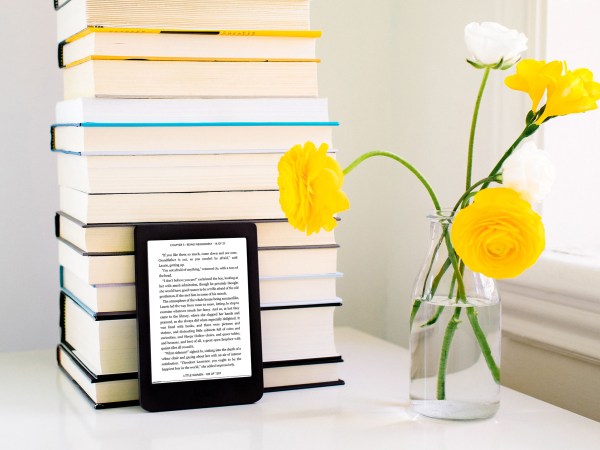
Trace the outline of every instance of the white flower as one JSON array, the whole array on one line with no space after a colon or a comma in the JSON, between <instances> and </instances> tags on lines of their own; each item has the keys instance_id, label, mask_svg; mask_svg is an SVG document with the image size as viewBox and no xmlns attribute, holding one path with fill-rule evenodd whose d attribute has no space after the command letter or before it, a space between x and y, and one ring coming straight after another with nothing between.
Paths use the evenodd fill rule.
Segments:
<instances>
[{"instance_id":1,"label":"white flower","mask_svg":"<svg viewBox=\"0 0 600 450\"><path fill-rule=\"evenodd\" d=\"M538 203L542 201L549 192L555 179L555 171L554 166L544 151L540 149L531 141L527 141L518 146L511 156L503 163L502 181L503 185L513 189L520 193L527 201L534 203Z\"/></svg>"},{"instance_id":2,"label":"white flower","mask_svg":"<svg viewBox=\"0 0 600 450\"><path fill-rule=\"evenodd\" d=\"M471 56L468 61L477 67L481 68L487 66L494 68L507 69L516 63L521 58L521 53L527 50L527 37L516 30L509 29L495 22L484 22L480 24L472 22L466 26L464 32L466 46Z\"/></svg>"}]
</instances>

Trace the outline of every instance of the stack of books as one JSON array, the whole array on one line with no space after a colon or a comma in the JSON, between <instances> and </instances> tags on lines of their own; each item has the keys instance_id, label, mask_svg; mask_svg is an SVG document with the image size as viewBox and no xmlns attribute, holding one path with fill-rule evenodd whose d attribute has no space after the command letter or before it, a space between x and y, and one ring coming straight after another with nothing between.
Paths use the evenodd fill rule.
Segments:
<instances>
[{"instance_id":1,"label":"stack of books","mask_svg":"<svg viewBox=\"0 0 600 450\"><path fill-rule=\"evenodd\" d=\"M336 373L341 359L334 345L333 314L342 301L336 295L338 245L332 232L306 236L289 226L278 204L277 163L284 152L293 145L307 141L332 143L332 130L338 124L329 120L327 100L318 97L315 44L321 32L309 30L310 0L57 0L59 65L64 68L64 99L56 107L56 123L51 130L51 146L57 157L61 207L56 217L60 271L61 342L57 351L59 365L99 408L137 403L137 355L133 231L136 224L205 221L251 221L257 224L265 391L343 384Z\"/></svg>"}]
</instances>

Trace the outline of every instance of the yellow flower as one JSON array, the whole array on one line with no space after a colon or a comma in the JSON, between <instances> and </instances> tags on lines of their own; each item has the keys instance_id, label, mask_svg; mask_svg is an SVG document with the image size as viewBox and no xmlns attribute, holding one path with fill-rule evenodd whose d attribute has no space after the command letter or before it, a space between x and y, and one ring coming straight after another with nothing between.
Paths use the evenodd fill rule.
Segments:
<instances>
[{"instance_id":1,"label":"yellow flower","mask_svg":"<svg viewBox=\"0 0 600 450\"><path fill-rule=\"evenodd\" d=\"M542 115L535 123L541 124L547 117L560 116L575 113L580 113L598 108L596 103L600 98L600 84L593 81L593 75L591 71L583 68L572 71L568 71L553 84L548 86L546 107Z\"/></svg>"},{"instance_id":2,"label":"yellow flower","mask_svg":"<svg viewBox=\"0 0 600 450\"><path fill-rule=\"evenodd\" d=\"M536 112L540 102L544 95L549 85L555 83L557 79L561 77L563 69L563 64L558 61L553 61L549 63L540 60L524 59L517 64L516 69L516 74L507 77L504 82L509 88L528 93L532 101L532 111Z\"/></svg>"},{"instance_id":3,"label":"yellow flower","mask_svg":"<svg viewBox=\"0 0 600 450\"><path fill-rule=\"evenodd\" d=\"M280 193L280 204L292 226L309 235L322 229L330 231L336 226L335 213L349 209L349 201L342 189L344 174L337 161L327 155L327 144L321 144L318 150L312 142L307 142L304 146L296 145L283 155L278 164L279 175L278 182Z\"/></svg>"},{"instance_id":4,"label":"yellow flower","mask_svg":"<svg viewBox=\"0 0 600 450\"><path fill-rule=\"evenodd\" d=\"M508 188L493 188L480 190L475 196L472 204L457 213L451 229L451 239L457 254L471 270L498 279L515 277L534 264L545 247L545 234L541 218L517 192Z\"/></svg>"},{"instance_id":5,"label":"yellow flower","mask_svg":"<svg viewBox=\"0 0 600 450\"><path fill-rule=\"evenodd\" d=\"M509 88L528 93L532 101L532 111L537 112L542 98L546 95L546 102L544 111L536 121L537 126L543 123L547 118L588 111L597 108L596 102L600 99L600 84L594 81L592 72L587 69L583 68L572 71L567 70L566 65L558 61L549 62L527 59L517 63L517 73L506 78L505 83Z\"/></svg>"}]
</instances>

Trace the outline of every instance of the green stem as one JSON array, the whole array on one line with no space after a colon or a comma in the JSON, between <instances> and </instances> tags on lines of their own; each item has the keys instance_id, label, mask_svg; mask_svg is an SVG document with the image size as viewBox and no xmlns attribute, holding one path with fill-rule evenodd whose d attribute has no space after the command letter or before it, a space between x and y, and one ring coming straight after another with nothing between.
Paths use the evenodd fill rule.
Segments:
<instances>
[{"instance_id":1,"label":"green stem","mask_svg":"<svg viewBox=\"0 0 600 450\"><path fill-rule=\"evenodd\" d=\"M431 292L431 296L433 297L442 278L444 274L450 266L451 264L450 260L447 258L439 272L434 279L432 283ZM453 282L454 284L454 280L453 278Z\"/></svg>"},{"instance_id":2,"label":"green stem","mask_svg":"<svg viewBox=\"0 0 600 450\"><path fill-rule=\"evenodd\" d=\"M461 312L461 307L456 309L446 328L440 353L440 360L438 369L437 390L436 394L438 400L445 400L445 390L446 370L450 347L453 338L459 323L459 319ZM459 267L454 250L451 243L448 233L446 233L446 243L450 260L456 277L457 287L457 302L466 302L466 295L462 273Z\"/></svg>"},{"instance_id":3,"label":"green stem","mask_svg":"<svg viewBox=\"0 0 600 450\"><path fill-rule=\"evenodd\" d=\"M443 225L443 233L436 245L431 256L429 265L428 270L424 278L423 287L421 295L421 300L425 295L427 288L427 281L429 278L440 247L444 240L444 235L447 231L447 225ZM433 296L441 278L439 273L434 279L432 285L430 297ZM443 265L446 266L446 261ZM448 264L449 267L449 261Z\"/></svg>"},{"instance_id":4,"label":"green stem","mask_svg":"<svg viewBox=\"0 0 600 450\"><path fill-rule=\"evenodd\" d=\"M448 233L446 233L446 244L448 252L448 258L449 258L455 273L457 284L457 301L461 301L466 302L467 298L462 275L462 272L459 268L458 263L454 249L451 244L450 237Z\"/></svg>"},{"instance_id":5,"label":"green stem","mask_svg":"<svg viewBox=\"0 0 600 450\"><path fill-rule=\"evenodd\" d=\"M497 163L491 171L487 178L495 177L499 172L503 164L509 156L511 156L514 151L521 142L525 138L530 136L536 132L540 125L532 124L528 124L514 142L504 154ZM482 189L489 187L490 182L483 183Z\"/></svg>"},{"instance_id":6,"label":"green stem","mask_svg":"<svg viewBox=\"0 0 600 450\"><path fill-rule=\"evenodd\" d=\"M438 306L434 314L427 322L422 325L421 324L421 328L429 326L435 324L441 315L444 309L444 306Z\"/></svg>"},{"instance_id":7,"label":"green stem","mask_svg":"<svg viewBox=\"0 0 600 450\"><path fill-rule=\"evenodd\" d=\"M450 346L451 342L460 322L460 316L462 308L456 308L453 315L449 321L445 331L441 351L440 362L438 370L436 398L439 400L445 400L446 396L445 390L446 372Z\"/></svg>"},{"instance_id":8,"label":"green stem","mask_svg":"<svg viewBox=\"0 0 600 450\"><path fill-rule=\"evenodd\" d=\"M419 299L415 299L411 310L411 313L409 321L409 326L410 330L412 330L412 326L417 313L420 308L422 301Z\"/></svg>"},{"instance_id":9,"label":"green stem","mask_svg":"<svg viewBox=\"0 0 600 450\"><path fill-rule=\"evenodd\" d=\"M473 191L478 187L482 185L488 185L492 182L500 182L500 178L498 174L487 177L475 183L466 190L453 207L452 211L455 212L462 206L463 208L466 206L466 202L470 196Z\"/></svg>"},{"instance_id":10,"label":"green stem","mask_svg":"<svg viewBox=\"0 0 600 450\"><path fill-rule=\"evenodd\" d=\"M442 210L438 199L432 187L423 175L410 163L398 155L390 152L376 150L362 154L348 165L343 171L344 175L347 175L356 167L369 158L377 156L382 156L390 158L400 163L416 176L417 178L423 185L429 194L436 210ZM415 299L411 313L410 322L411 327L421 304L421 299Z\"/></svg>"},{"instance_id":11,"label":"green stem","mask_svg":"<svg viewBox=\"0 0 600 450\"><path fill-rule=\"evenodd\" d=\"M467 315L482 353L494 380L496 383L500 383L500 370L493 357L489 344L483 331L478 321L477 312L474 307L467 307Z\"/></svg>"},{"instance_id":12,"label":"green stem","mask_svg":"<svg viewBox=\"0 0 600 450\"><path fill-rule=\"evenodd\" d=\"M423 185L429 194L436 210L440 210L441 206L433 189L429 183L421 173L411 164L401 157L391 152L379 151L378 150L369 152L363 154L357 158L343 170L344 175L348 174L362 162L369 158L377 156L382 156L390 158L400 163L416 176Z\"/></svg>"},{"instance_id":13,"label":"green stem","mask_svg":"<svg viewBox=\"0 0 600 450\"><path fill-rule=\"evenodd\" d=\"M429 278L439 249L444 241L448 226L443 224L443 231L441 236L434 249L432 257L430 259L430 264L426 276L424 277L423 286L420 299L415 299L411 313L409 324L411 329L415 317L421 305L422 300L424 299L427 288L427 281ZM447 257L440 270L432 282L429 292L428 300L434 296L436 291L443 276L450 266L450 261ZM426 326L434 323L438 318L434 316L435 320L427 322ZM435 315L439 317L439 313Z\"/></svg>"},{"instance_id":14,"label":"green stem","mask_svg":"<svg viewBox=\"0 0 600 450\"><path fill-rule=\"evenodd\" d=\"M454 296L454 291L456 283L456 279L457 279L456 275L453 275L451 281L450 287L449 290L448 299L452 299Z\"/></svg>"},{"instance_id":15,"label":"green stem","mask_svg":"<svg viewBox=\"0 0 600 450\"><path fill-rule=\"evenodd\" d=\"M474 142L475 134L479 111L483 93L488 79L491 68L486 66L483 77L478 93L473 113L470 134L468 149L467 167L466 176L466 187L465 189L469 190L471 183L471 179L473 159Z\"/></svg>"},{"instance_id":16,"label":"green stem","mask_svg":"<svg viewBox=\"0 0 600 450\"><path fill-rule=\"evenodd\" d=\"M444 263L438 274L433 281L431 289L431 293L430 297L433 297L441 279L449 267L450 265L450 260L451 259L447 258ZM439 306L431 319L421 326L423 327L435 324L444 310L444 306ZM453 275L450 286L449 291L448 298L452 298L455 287L456 281L456 277L457 276Z\"/></svg>"}]
</instances>

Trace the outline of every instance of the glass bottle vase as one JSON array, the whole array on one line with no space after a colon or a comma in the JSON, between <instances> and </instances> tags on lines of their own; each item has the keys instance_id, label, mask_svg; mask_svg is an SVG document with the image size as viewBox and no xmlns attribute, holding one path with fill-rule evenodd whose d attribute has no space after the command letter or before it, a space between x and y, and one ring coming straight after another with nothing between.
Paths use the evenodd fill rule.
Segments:
<instances>
[{"instance_id":1,"label":"glass bottle vase","mask_svg":"<svg viewBox=\"0 0 600 450\"><path fill-rule=\"evenodd\" d=\"M428 254L415 283L412 299L413 303L410 322L410 396L412 409L423 415L436 418L461 420L486 418L494 415L499 408L500 382L501 311L500 298L495 280L470 270L459 260L452 247L450 237L453 215L452 211L438 211L429 216L431 241Z\"/></svg>"}]
</instances>

